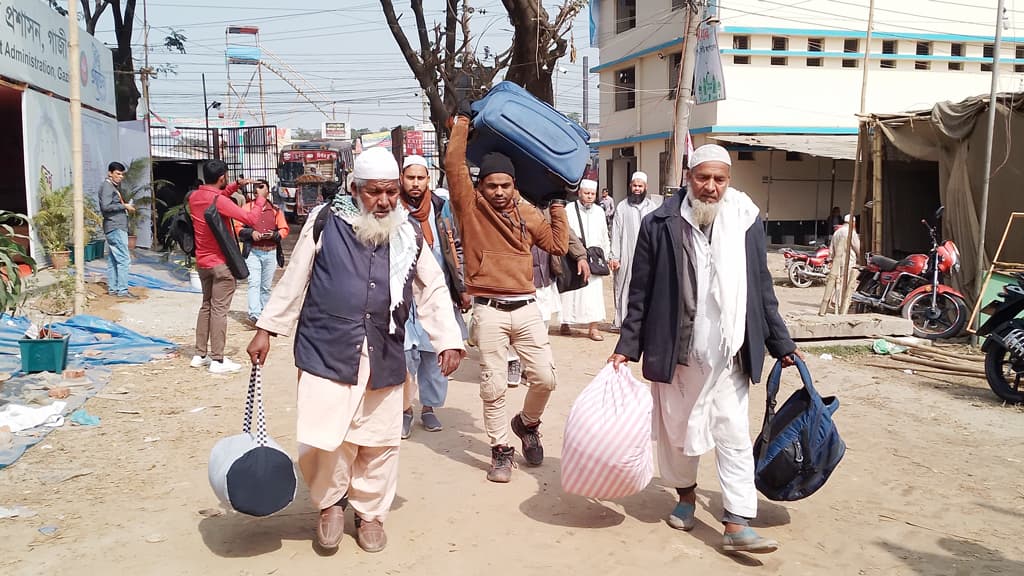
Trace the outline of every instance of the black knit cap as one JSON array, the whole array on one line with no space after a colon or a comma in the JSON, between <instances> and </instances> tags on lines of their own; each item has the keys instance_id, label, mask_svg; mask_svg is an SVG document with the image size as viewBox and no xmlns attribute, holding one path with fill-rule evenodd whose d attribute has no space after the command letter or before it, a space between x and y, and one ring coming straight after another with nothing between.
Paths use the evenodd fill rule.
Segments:
<instances>
[{"instance_id":1,"label":"black knit cap","mask_svg":"<svg viewBox=\"0 0 1024 576\"><path fill-rule=\"evenodd\" d=\"M490 152L483 157L480 166L478 181L481 181L490 174L501 173L510 175L514 180L515 176L515 168L510 158L498 152Z\"/></svg>"}]
</instances>

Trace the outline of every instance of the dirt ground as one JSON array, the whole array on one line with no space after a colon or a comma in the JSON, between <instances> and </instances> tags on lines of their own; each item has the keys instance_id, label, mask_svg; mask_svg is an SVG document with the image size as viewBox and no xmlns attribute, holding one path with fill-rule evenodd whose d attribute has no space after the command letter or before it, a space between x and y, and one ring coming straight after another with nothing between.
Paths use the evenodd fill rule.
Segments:
<instances>
[{"instance_id":1,"label":"dirt ground","mask_svg":"<svg viewBox=\"0 0 1024 576\"><path fill-rule=\"evenodd\" d=\"M472 353L452 380L447 406L439 411L445 430L431 434L418 427L403 444L399 493L386 523L389 546L382 554L365 554L355 545L351 515L341 549L332 557L320 557L311 547L317 515L302 487L295 502L276 517L257 519L222 512L207 482L209 448L220 438L240 431L248 375L214 376L187 366L198 295L150 291L142 302L100 302L105 318L115 313L124 325L145 333L171 338L183 345L180 359L116 370L103 398L90 399L86 408L103 419L99 428L63 426L0 474L0 506L25 506L37 516L0 520L0 574L306 575L316 573L419 574L726 574L963 576L981 574L1024 575L1024 447L1024 410L1001 405L982 380L912 376L863 366L866 351L808 348L809 364L822 394L837 394L842 401L836 419L849 450L827 487L809 499L789 504L761 500L756 529L781 542L781 550L769 556L725 555L717 552L721 498L711 454L704 458L700 479L697 529L687 534L670 529L664 521L676 498L657 479L641 494L619 501L595 501L562 493L559 478L562 429L573 399L602 366L615 344L614 334L599 344L582 337L552 336L560 381L542 425L547 458L541 468L520 467L508 485L491 484L484 477L489 458L477 389L478 355ZM269 431L294 455L294 371L289 339L276 339L265 373ZM244 326L244 284L235 297L227 355L240 361L252 332ZM822 289L778 288L784 310L817 306ZM759 430L764 400L762 386L752 388L751 430ZM784 395L793 390L799 377L787 372ZM522 387L510 391L512 407L525 395Z\"/></svg>"}]
</instances>

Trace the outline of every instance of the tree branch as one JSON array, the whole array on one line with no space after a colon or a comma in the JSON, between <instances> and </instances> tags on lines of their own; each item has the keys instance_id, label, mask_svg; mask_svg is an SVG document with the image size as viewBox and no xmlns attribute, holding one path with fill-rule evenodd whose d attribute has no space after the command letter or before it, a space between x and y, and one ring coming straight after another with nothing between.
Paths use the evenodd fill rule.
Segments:
<instances>
[{"instance_id":1,"label":"tree branch","mask_svg":"<svg viewBox=\"0 0 1024 576\"><path fill-rule=\"evenodd\" d=\"M421 60L425 63L431 59L431 47L427 33L422 0L411 0L411 6L416 22L420 45L420 54Z\"/></svg>"}]
</instances>

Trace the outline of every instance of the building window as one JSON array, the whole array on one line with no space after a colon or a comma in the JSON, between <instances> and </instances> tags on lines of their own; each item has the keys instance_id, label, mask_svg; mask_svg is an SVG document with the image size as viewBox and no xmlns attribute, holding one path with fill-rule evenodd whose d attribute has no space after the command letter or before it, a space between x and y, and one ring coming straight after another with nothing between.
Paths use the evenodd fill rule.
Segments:
<instances>
[{"instance_id":1,"label":"building window","mask_svg":"<svg viewBox=\"0 0 1024 576\"><path fill-rule=\"evenodd\" d=\"M615 110L618 111L636 108L636 87L635 68L631 67L617 72L615 96Z\"/></svg>"},{"instance_id":2,"label":"building window","mask_svg":"<svg viewBox=\"0 0 1024 576\"><path fill-rule=\"evenodd\" d=\"M844 45L843 52L847 54L855 54L859 52L859 39L844 39ZM858 60L851 58L842 59L842 67L847 68L858 68Z\"/></svg>"},{"instance_id":3,"label":"building window","mask_svg":"<svg viewBox=\"0 0 1024 576\"><path fill-rule=\"evenodd\" d=\"M772 36L772 51L788 51L788 38L780 36ZM771 59L770 64L774 66L787 66L787 57L779 57L773 56Z\"/></svg>"},{"instance_id":4,"label":"building window","mask_svg":"<svg viewBox=\"0 0 1024 576\"><path fill-rule=\"evenodd\" d=\"M742 151L738 151L737 156L738 161L755 161L755 152L747 150Z\"/></svg>"},{"instance_id":5,"label":"building window","mask_svg":"<svg viewBox=\"0 0 1024 576\"><path fill-rule=\"evenodd\" d=\"M672 0L671 10L677 10L682 9L685 5L686 7L686 0Z\"/></svg>"},{"instance_id":6,"label":"building window","mask_svg":"<svg viewBox=\"0 0 1024 576\"><path fill-rule=\"evenodd\" d=\"M682 54L680 53L670 54L669 75L669 99L675 99L679 80Z\"/></svg>"},{"instance_id":7,"label":"building window","mask_svg":"<svg viewBox=\"0 0 1024 576\"><path fill-rule=\"evenodd\" d=\"M738 50L750 50L750 36L733 36L733 49ZM750 55L733 55L733 64L745 65L750 64Z\"/></svg>"},{"instance_id":8,"label":"building window","mask_svg":"<svg viewBox=\"0 0 1024 576\"><path fill-rule=\"evenodd\" d=\"M990 60L994 58L994 44L984 44L983 49L983 58L990 59ZM982 63L980 68L982 72L992 72L992 63L990 62L988 63Z\"/></svg>"},{"instance_id":9,"label":"building window","mask_svg":"<svg viewBox=\"0 0 1024 576\"><path fill-rule=\"evenodd\" d=\"M882 54L897 54L896 49L897 45L895 40L883 40L882 45ZM885 69L896 69L896 60L880 60L880 68Z\"/></svg>"},{"instance_id":10,"label":"building window","mask_svg":"<svg viewBox=\"0 0 1024 576\"><path fill-rule=\"evenodd\" d=\"M786 153L785 160L788 162L798 162L803 160L803 155L799 152L787 151Z\"/></svg>"},{"instance_id":11,"label":"building window","mask_svg":"<svg viewBox=\"0 0 1024 576\"><path fill-rule=\"evenodd\" d=\"M808 46L807 48L808 52L823 52L824 40L823 38L810 38L808 41ZM808 67L821 67L823 64L823 59L820 57L809 57L806 62Z\"/></svg>"},{"instance_id":12,"label":"building window","mask_svg":"<svg viewBox=\"0 0 1024 576\"><path fill-rule=\"evenodd\" d=\"M918 41L916 49L916 54L920 56L930 56L932 53L932 42ZM915 70L930 70L930 61L924 60L915 61Z\"/></svg>"},{"instance_id":13,"label":"building window","mask_svg":"<svg viewBox=\"0 0 1024 576\"><path fill-rule=\"evenodd\" d=\"M950 46L950 55L953 57L964 57L964 44L960 43L952 43ZM963 62L948 62L948 69L955 71L963 71Z\"/></svg>"},{"instance_id":14,"label":"building window","mask_svg":"<svg viewBox=\"0 0 1024 576\"><path fill-rule=\"evenodd\" d=\"M636 28L636 0L616 0L616 10L615 14L616 20L616 33L620 33Z\"/></svg>"},{"instance_id":15,"label":"building window","mask_svg":"<svg viewBox=\"0 0 1024 576\"><path fill-rule=\"evenodd\" d=\"M1024 59L1024 45L1019 44L1015 46L1015 57L1018 61ZM1024 73L1024 64L1014 64L1014 73Z\"/></svg>"}]
</instances>

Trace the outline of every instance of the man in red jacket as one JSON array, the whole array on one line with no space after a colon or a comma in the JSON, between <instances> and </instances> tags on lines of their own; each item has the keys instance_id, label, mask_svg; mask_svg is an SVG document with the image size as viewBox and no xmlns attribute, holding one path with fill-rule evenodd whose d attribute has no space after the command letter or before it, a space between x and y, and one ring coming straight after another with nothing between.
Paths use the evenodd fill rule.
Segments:
<instances>
[{"instance_id":1,"label":"man in red jacket","mask_svg":"<svg viewBox=\"0 0 1024 576\"><path fill-rule=\"evenodd\" d=\"M211 373L218 374L232 373L240 370L241 365L223 356L227 327L227 316L236 287L236 280L227 266L225 257L203 214L215 201L217 210L224 219L227 228L231 230L231 218L253 227L259 221L259 213L247 211L235 204L231 197L241 186L251 182L242 179L228 185L226 164L218 159L204 163L203 170L205 183L189 196L189 209L194 228L197 270L202 284L203 300L197 319L195 353L190 365L196 368L208 366Z\"/></svg>"}]
</instances>

